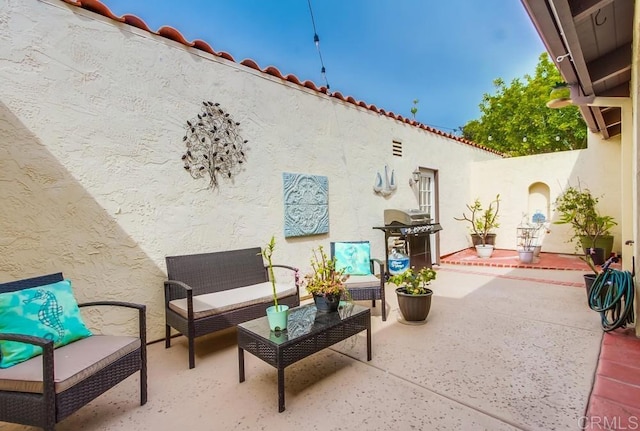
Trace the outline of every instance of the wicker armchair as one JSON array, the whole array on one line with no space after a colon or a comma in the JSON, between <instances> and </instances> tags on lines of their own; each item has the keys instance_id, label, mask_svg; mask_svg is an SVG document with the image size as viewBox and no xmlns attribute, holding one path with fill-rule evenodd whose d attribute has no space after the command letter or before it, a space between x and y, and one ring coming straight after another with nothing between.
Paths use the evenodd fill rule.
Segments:
<instances>
[{"instance_id":1,"label":"wicker armchair","mask_svg":"<svg viewBox=\"0 0 640 431\"><path fill-rule=\"evenodd\" d=\"M77 305L81 307L96 306L109 306L126 307L138 310L139 324L139 335L135 337L95 335L74 342L54 350L53 342L44 338L18 334L0 333L0 340L18 341L43 347L43 354L6 369L0 369L0 421L40 427L48 431L53 431L56 424L134 373L140 370L140 402L143 406L147 400L146 327L146 309L144 305L112 301L100 301ZM58 282L63 280L62 272L38 277L0 284L0 293L11 292ZM87 363L95 357L95 362Z\"/></svg>"}]
</instances>

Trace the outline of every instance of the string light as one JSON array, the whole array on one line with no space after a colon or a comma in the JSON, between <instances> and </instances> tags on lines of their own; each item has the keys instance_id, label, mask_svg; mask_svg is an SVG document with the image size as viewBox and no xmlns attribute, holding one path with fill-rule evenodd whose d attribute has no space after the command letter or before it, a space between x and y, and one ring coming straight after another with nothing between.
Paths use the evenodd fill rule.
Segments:
<instances>
[{"instance_id":1,"label":"string light","mask_svg":"<svg viewBox=\"0 0 640 431\"><path fill-rule=\"evenodd\" d=\"M327 91L331 90L326 75L326 70L320 48L320 39L317 33L314 17L311 4L311 0L308 0L308 4L312 23L314 34L314 43L316 46L320 60L321 66L321 74L324 81L326 85Z\"/></svg>"}]
</instances>

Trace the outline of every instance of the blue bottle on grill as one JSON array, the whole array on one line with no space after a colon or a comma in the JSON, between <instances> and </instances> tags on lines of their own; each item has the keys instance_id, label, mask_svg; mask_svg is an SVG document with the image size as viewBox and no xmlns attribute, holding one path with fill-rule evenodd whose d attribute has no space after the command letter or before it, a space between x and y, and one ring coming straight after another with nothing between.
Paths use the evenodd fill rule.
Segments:
<instances>
[{"instance_id":1,"label":"blue bottle on grill","mask_svg":"<svg viewBox=\"0 0 640 431\"><path fill-rule=\"evenodd\" d=\"M400 274L406 271L409 267L410 260L409 257L399 252L394 248L391 254L388 259L388 263L389 273L392 275Z\"/></svg>"}]
</instances>

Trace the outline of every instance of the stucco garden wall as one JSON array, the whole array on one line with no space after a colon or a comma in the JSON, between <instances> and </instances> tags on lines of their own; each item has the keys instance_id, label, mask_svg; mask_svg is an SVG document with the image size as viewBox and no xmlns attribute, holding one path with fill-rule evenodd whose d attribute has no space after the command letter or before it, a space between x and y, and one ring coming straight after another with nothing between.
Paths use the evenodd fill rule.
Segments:
<instances>
[{"instance_id":1,"label":"stucco garden wall","mask_svg":"<svg viewBox=\"0 0 640 431\"><path fill-rule=\"evenodd\" d=\"M496 155L296 85L67 4L58 1L8 0L0 11L0 192L3 204L0 219L0 282L57 271L72 279L78 299L110 298L147 303L149 340L163 338L164 321L162 283L166 277L164 256L264 245L274 233L277 241L275 260L307 269L311 248L321 244L328 247L330 241L354 239L371 240L375 255L383 255L383 234L371 227L383 224L384 208L417 208L417 198L407 182L416 166L438 170L440 187L441 254L446 254L466 247L465 228L452 220L465 200L473 195L468 177L471 162L500 159ZM197 115L204 100L220 103L240 124L240 132L249 142L244 170L230 180L222 180L218 190L207 190L207 180L194 180L185 172L181 159L186 121ZM329 187L330 234L286 239L283 235L283 172L328 176ZM383 171L385 164L395 171L399 189L386 198L372 192L376 172ZM131 316L99 312L91 316L93 325L131 326ZM403 143L403 157L392 156L393 140Z\"/></svg>"},{"instance_id":2,"label":"stucco garden wall","mask_svg":"<svg viewBox=\"0 0 640 431\"><path fill-rule=\"evenodd\" d=\"M566 242L572 237L570 225L552 223L558 219L554 203L556 199L567 185L579 186L590 189L594 196L599 197L598 207L602 213L614 217L619 224L613 228L614 242L614 251L623 252L620 226L621 218L621 176L620 139L602 140L599 135L588 133L588 149L497 160L473 163L470 172L472 195L481 198L481 202L487 202L499 193L501 198L500 215L500 227L496 230L496 248L516 249L516 232L524 214L532 215L529 206L529 189L535 183L542 183L549 187L549 232L544 237L542 251L561 253L575 253L575 244Z\"/></svg>"}]
</instances>

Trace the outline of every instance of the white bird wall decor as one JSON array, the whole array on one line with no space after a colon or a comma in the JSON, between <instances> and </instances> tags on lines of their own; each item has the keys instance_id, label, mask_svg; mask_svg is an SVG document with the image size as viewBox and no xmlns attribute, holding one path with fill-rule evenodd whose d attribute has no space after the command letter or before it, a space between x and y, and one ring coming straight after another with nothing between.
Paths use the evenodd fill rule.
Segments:
<instances>
[{"instance_id":1,"label":"white bird wall decor","mask_svg":"<svg viewBox=\"0 0 640 431\"><path fill-rule=\"evenodd\" d=\"M395 173L392 169L390 177L388 171L388 167L386 164L384 167L384 179L380 172L377 173L373 189L375 193L381 194L383 196L387 196L396 190L397 186L395 178Z\"/></svg>"}]
</instances>

